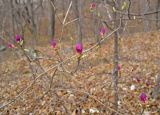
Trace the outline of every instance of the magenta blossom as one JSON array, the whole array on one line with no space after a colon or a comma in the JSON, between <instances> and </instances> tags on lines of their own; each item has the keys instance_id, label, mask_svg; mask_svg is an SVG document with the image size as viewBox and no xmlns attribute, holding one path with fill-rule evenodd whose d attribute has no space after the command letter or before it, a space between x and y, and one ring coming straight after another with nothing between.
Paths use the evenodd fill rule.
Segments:
<instances>
[{"instance_id":1,"label":"magenta blossom","mask_svg":"<svg viewBox=\"0 0 160 115\"><path fill-rule=\"evenodd\" d=\"M117 70L120 71L122 66L119 64L118 63Z\"/></svg>"},{"instance_id":2,"label":"magenta blossom","mask_svg":"<svg viewBox=\"0 0 160 115\"><path fill-rule=\"evenodd\" d=\"M15 38L16 42L20 42L22 39L21 35L17 34L16 34Z\"/></svg>"},{"instance_id":3,"label":"magenta blossom","mask_svg":"<svg viewBox=\"0 0 160 115\"><path fill-rule=\"evenodd\" d=\"M96 8L96 3L94 2L93 1L90 5L90 9L92 9Z\"/></svg>"},{"instance_id":4,"label":"magenta blossom","mask_svg":"<svg viewBox=\"0 0 160 115\"><path fill-rule=\"evenodd\" d=\"M137 77L134 79L134 80L139 83L141 82L141 79Z\"/></svg>"},{"instance_id":5,"label":"magenta blossom","mask_svg":"<svg viewBox=\"0 0 160 115\"><path fill-rule=\"evenodd\" d=\"M15 48L15 47L12 43L8 43L7 47L10 48Z\"/></svg>"},{"instance_id":6,"label":"magenta blossom","mask_svg":"<svg viewBox=\"0 0 160 115\"><path fill-rule=\"evenodd\" d=\"M146 84L146 86L150 86L151 84L151 82L149 80L145 82Z\"/></svg>"},{"instance_id":7,"label":"magenta blossom","mask_svg":"<svg viewBox=\"0 0 160 115\"><path fill-rule=\"evenodd\" d=\"M52 39L50 43L52 48L55 48L57 44L55 40L53 38L53 41Z\"/></svg>"},{"instance_id":8,"label":"magenta blossom","mask_svg":"<svg viewBox=\"0 0 160 115\"><path fill-rule=\"evenodd\" d=\"M107 28L103 27L101 27L99 31L99 34L102 38L107 31Z\"/></svg>"},{"instance_id":9,"label":"magenta blossom","mask_svg":"<svg viewBox=\"0 0 160 115\"><path fill-rule=\"evenodd\" d=\"M83 51L83 47L81 43L77 43L75 48L77 53L81 54Z\"/></svg>"},{"instance_id":10,"label":"magenta blossom","mask_svg":"<svg viewBox=\"0 0 160 115\"><path fill-rule=\"evenodd\" d=\"M140 102L141 100L144 104L145 103L147 99L147 95L143 92L141 93L139 99L140 97Z\"/></svg>"}]
</instances>

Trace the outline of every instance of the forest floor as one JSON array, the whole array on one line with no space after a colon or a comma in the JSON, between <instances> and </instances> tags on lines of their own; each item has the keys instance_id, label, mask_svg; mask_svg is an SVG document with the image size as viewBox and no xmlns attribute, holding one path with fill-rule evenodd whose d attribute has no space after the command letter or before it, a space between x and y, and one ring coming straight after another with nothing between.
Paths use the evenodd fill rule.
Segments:
<instances>
[{"instance_id":1,"label":"forest floor","mask_svg":"<svg viewBox=\"0 0 160 115\"><path fill-rule=\"evenodd\" d=\"M90 114L99 115L99 114L106 115L110 115L115 112L114 107L114 94L112 78L113 64L113 39L111 38L104 42L98 49L98 47L92 50L83 56L78 71L72 74L67 73L62 71L58 71L62 68L58 68L58 70L53 69L47 73L35 80L31 73L27 62L25 58L17 58L11 50L4 52L3 57L1 53L0 72L0 107L1 107L11 101L14 103L9 104L3 108L0 108L0 115L18 115L16 114L25 115L47 115L54 115L55 111L58 115L64 114L65 115L75 115L81 110L82 114L87 115L92 115ZM149 115L160 115L160 93L158 98L154 100L150 94L152 90L156 85L156 77L160 71L160 35L158 30L157 32L139 33L121 38L119 41L120 47L120 62L121 68L119 72L119 81L118 85L119 89L119 101L118 114L125 115L135 115L140 114L144 110L144 114ZM33 63L30 64L35 68L37 68L36 73L37 76L45 70L58 63L58 58L55 51L49 47L39 47L38 50L44 54L52 58L53 59L42 59L37 63L40 63L43 68L40 69ZM66 62L64 66L68 69L73 70L76 68L76 59ZM143 91L147 96L147 100L145 103L141 102L139 96ZM90 43L86 43L84 46L85 49L90 47L93 45ZM56 72L51 86L50 82L55 70ZM64 60L72 54L62 58ZM27 90L23 90L29 86L31 86ZM22 93L19 95L17 94Z\"/></svg>"}]
</instances>

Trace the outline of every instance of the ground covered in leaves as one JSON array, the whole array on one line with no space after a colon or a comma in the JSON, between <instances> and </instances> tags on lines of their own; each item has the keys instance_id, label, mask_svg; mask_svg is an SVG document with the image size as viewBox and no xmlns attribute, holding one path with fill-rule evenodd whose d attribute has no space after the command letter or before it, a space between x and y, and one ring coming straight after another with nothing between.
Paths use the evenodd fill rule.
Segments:
<instances>
[{"instance_id":1,"label":"ground covered in leaves","mask_svg":"<svg viewBox=\"0 0 160 115\"><path fill-rule=\"evenodd\" d=\"M78 71L71 73L63 71L62 67L52 69L48 73L36 78L38 76L45 70L49 69L58 63L58 57L55 51L49 47L42 47L38 48L43 55L47 57L41 59L36 63L40 64L42 68L37 67L33 62L30 64L35 70L35 76L32 75L27 62L25 58L17 58L16 54L11 51L6 51L13 58L5 59L1 62L0 67L0 114L4 115L8 114L15 115L19 114L24 115L28 114L33 115L44 114L53 115L56 113L59 115L63 114L66 115L75 115L81 113L84 115L89 115L93 114L96 115L100 114L105 115L109 115L115 112L122 115L135 115L139 114L144 110L143 114L150 115L160 115L160 98L154 99L151 93L156 85L156 77L160 71L160 36L159 32L150 32L148 33L140 33L120 38L119 42L120 48L120 62L121 68L119 72L119 81L118 85L119 89L119 106L118 111L114 111L114 94L112 78L113 64L113 39L112 37L105 41L101 46L94 49L83 55ZM67 71L73 71L76 67L76 57L66 62L64 66ZM147 99L146 103L142 103L139 98L139 95L143 92L147 95ZM87 42L83 47L86 49L92 46L92 43ZM62 56L62 60L64 60L72 55L68 53L68 55ZM66 52L71 52L66 47ZM11 102L10 105L6 103ZM3 108L2 106L6 104ZM23 89L27 88L27 90Z\"/></svg>"}]
</instances>

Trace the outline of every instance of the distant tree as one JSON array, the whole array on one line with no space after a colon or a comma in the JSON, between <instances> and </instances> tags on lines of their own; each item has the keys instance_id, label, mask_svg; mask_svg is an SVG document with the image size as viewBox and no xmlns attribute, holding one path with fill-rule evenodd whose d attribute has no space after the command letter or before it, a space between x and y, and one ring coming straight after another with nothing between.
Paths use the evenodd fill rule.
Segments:
<instances>
[{"instance_id":1,"label":"distant tree","mask_svg":"<svg viewBox=\"0 0 160 115\"><path fill-rule=\"evenodd\" d=\"M114 101L115 106L115 110L118 110L118 102L119 98L118 93L118 83L119 75L118 71L119 61L119 32L118 30L114 32L114 58L113 62L114 64L113 75L114 89L114 93L115 103ZM120 18L120 16L117 12L113 12L113 19L115 20L114 24L114 28L117 28L120 22L119 20L116 20ZM123 2L119 0L115 0L115 2L114 7L119 10L121 7L121 2Z\"/></svg>"},{"instance_id":2,"label":"distant tree","mask_svg":"<svg viewBox=\"0 0 160 115\"><path fill-rule=\"evenodd\" d=\"M150 5L150 1L149 0L145 0L143 1L144 7L144 13L147 13L149 11ZM144 30L145 32L149 30L149 21L146 19L149 17L144 15Z\"/></svg>"},{"instance_id":3,"label":"distant tree","mask_svg":"<svg viewBox=\"0 0 160 115\"><path fill-rule=\"evenodd\" d=\"M14 10L13 0L10 0L10 8L11 14L12 26L12 36L16 35L15 34L15 23L14 19L15 19L14 11L13 8Z\"/></svg>"},{"instance_id":4,"label":"distant tree","mask_svg":"<svg viewBox=\"0 0 160 115\"><path fill-rule=\"evenodd\" d=\"M159 19L160 21L160 13L158 11L156 14L156 20L157 18L156 25L157 29L159 29L160 28L160 24ZM160 0L158 0L157 3L157 5L156 10L159 11L160 11Z\"/></svg>"},{"instance_id":5,"label":"distant tree","mask_svg":"<svg viewBox=\"0 0 160 115\"><path fill-rule=\"evenodd\" d=\"M53 39L55 35L55 7L54 9L55 0L49 0L49 5L48 3L49 7L49 33L50 39Z\"/></svg>"},{"instance_id":6,"label":"distant tree","mask_svg":"<svg viewBox=\"0 0 160 115\"><path fill-rule=\"evenodd\" d=\"M65 13L66 7L65 9L66 4L65 6L66 0L62 0L62 8L63 16L63 20L65 17Z\"/></svg>"},{"instance_id":7,"label":"distant tree","mask_svg":"<svg viewBox=\"0 0 160 115\"><path fill-rule=\"evenodd\" d=\"M82 6L83 0L73 0L73 7L74 13L76 17L78 20L76 24L76 28L78 35L78 42L82 43L82 36L83 38L82 31Z\"/></svg>"},{"instance_id":8,"label":"distant tree","mask_svg":"<svg viewBox=\"0 0 160 115\"><path fill-rule=\"evenodd\" d=\"M92 15L93 19L93 27L94 37L96 38L97 42L99 42L98 33L99 24L100 22L97 16L97 12L98 14L97 9L98 11L97 7L98 5L97 0L92 0L92 4L90 5L95 4L96 6L95 7ZM94 6L89 6L92 7Z\"/></svg>"},{"instance_id":9,"label":"distant tree","mask_svg":"<svg viewBox=\"0 0 160 115\"><path fill-rule=\"evenodd\" d=\"M34 7L33 4L34 6L33 1L34 0L27 0L27 4L29 12L28 15L29 18L30 16L30 20L32 27L31 31L32 33L32 37L33 35L32 40L33 38L32 45L34 48L36 44L37 39L36 41L37 35L37 29L35 21Z\"/></svg>"}]
</instances>

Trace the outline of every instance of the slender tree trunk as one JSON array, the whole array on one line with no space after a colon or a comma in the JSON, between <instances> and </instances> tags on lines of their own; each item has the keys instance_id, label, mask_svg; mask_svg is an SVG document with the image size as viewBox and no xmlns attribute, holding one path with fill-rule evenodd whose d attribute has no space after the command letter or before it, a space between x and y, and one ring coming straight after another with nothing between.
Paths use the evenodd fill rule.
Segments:
<instances>
[{"instance_id":1,"label":"slender tree trunk","mask_svg":"<svg viewBox=\"0 0 160 115\"><path fill-rule=\"evenodd\" d=\"M78 35L78 42L82 43L82 35L83 37L82 32L82 0L73 0L74 9L73 9L75 13L76 18L78 18L78 20L76 24L77 30L76 28Z\"/></svg>"},{"instance_id":2,"label":"slender tree trunk","mask_svg":"<svg viewBox=\"0 0 160 115\"><path fill-rule=\"evenodd\" d=\"M15 19L13 10L14 9L13 2L13 0L10 0L11 13L12 25L12 33L13 31L12 36L16 35L15 34L15 28L14 17ZM14 43L14 40L13 41Z\"/></svg>"},{"instance_id":3,"label":"slender tree trunk","mask_svg":"<svg viewBox=\"0 0 160 115\"><path fill-rule=\"evenodd\" d=\"M49 18L49 33L50 39L54 39L55 33L55 10L53 4L54 6L55 0L49 0L49 7L50 11Z\"/></svg>"},{"instance_id":4,"label":"slender tree trunk","mask_svg":"<svg viewBox=\"0 0 160 115\"><path fill-rule=\"evenodd\" d=\"M29 12L28 16L30 20L32 27L31 31L32 33L32 39L33 39L32 43L31 43L33 48L35 48L35 47L37 43L37 29L35 21L35 15L33 10L34 8L33 4L33 0L27 0L27 3Z\"/></svg>"},{"instance_id":5,"label":"slender tree trunk","mask_svg":"<svg viewBox=\"0 0 160 115\"><path fill-rule=\"evenodd\" d=\"M63 20L65 17L65 6L66 0L62 0L62 6L63 16Z\"/></svg>"},{"instance_id":6,"label":"slender tree trunk","mask_svg":"<svg viewBox=\"0 0 160 115\"><path fill-rule=\"evenodd\" d=\"M118 44L119 39L119 35L118 31L119 30L115 31L114 36L114 63L113 61L114 65L113 75L114 89L114 98L115 110L118 111L118 102L119 98L118 93L118 71L119 57L119 42ZM115 11L113 15L113 16L115 20L119 18L120 17ZM118 9L120 4L120 1L116 1L115 7ZM114 26L116 29L119 24L119 22L117 21L115 21Z\"/></svg>"},{"instance_id":7,"label":"slender tree trunk","mask_svg":"<svg viewBox=\"0 0 160 115\"><path fill-rule=\"evenodd\" d=\"M147 19L148 16L145 16L144 14L144 30L146 33L149 29L149 21ZM147 13L149 10L150 1L149 0L145 0L143 4L144 4L144 13Z\"/></svg>"},{"instance_id":8,"label":"slender tree trunk","mask_svg":"<svg viewBox=\"0 0 160 115\"><path fill-rule=\"evenodd\" d=\"M157 18L156 25L157 29L159 29L160 27L159 18L160 20L160 13L158 11L156 14L156 20ZM157 3L157 5L156 10L159 11L160 9L160 0L158 0Z\"/></svg>"},{"instance_id":9,"label":"slender tree trunk","mask_svg":"<svg viewBox=\"0 0 160 115\"><path fill-rule=\"evenodd\" d=\"M117 30L114 34L114 69L113 74L114 88L115 103L115 110L118 110L118 98L119 100L118 95L118 70L119 56L119 51L118 40L119 38L118 39L118 34ZM116 18L116 14L115 12L115 16Z\"/></svg>"},{"instance_id":10,"label":"slender tree trunk","mask_svg":"<svg viewBox=\"0 0 160 115\"><path fill-rule=\"evenodd\" d=\"M93 17L93 32L94 32L94 36L97 42L99 42L99 38L98 38L98 28L99 28L99 22L97 18L97 6L96 6L96 10L93 12L92 17ZM96 0L92 0L92 2L94 2L97 3L97 1ZM97 4L96 4L97 5Z\"/></svg>"}]
</instances>

